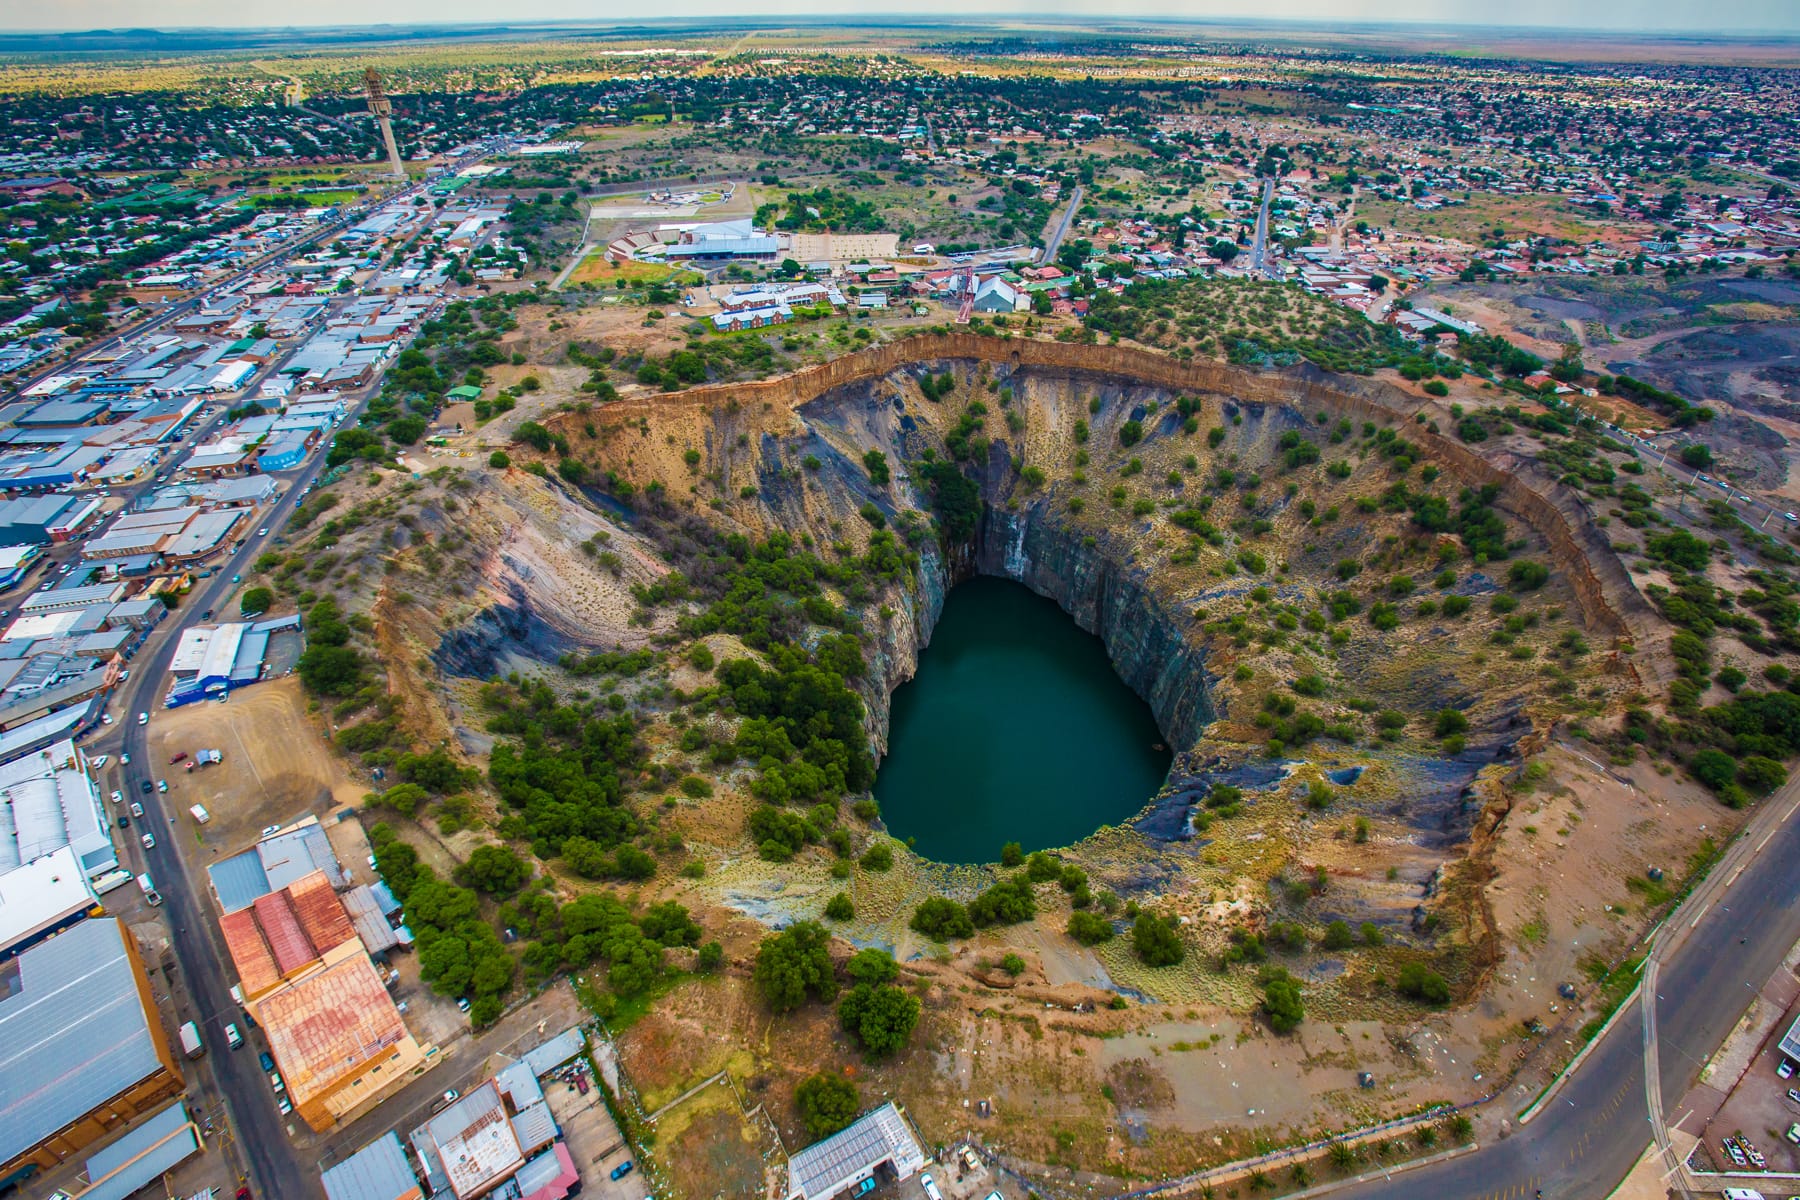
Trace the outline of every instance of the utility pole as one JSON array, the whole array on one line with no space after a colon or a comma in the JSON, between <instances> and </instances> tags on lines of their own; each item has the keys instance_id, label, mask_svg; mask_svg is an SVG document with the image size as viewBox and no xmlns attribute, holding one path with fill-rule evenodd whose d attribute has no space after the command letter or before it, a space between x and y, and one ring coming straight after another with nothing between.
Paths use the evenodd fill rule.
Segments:
<instances>
[{"instance_id":1,"label":"utility pole","mask_svg":"<svg viewBox=\"0 0 1800 1200\"><path fill-rule=\"evenodd\" d=\"M367 67L364 76L365 91L368 99L369 109L380 129L389 161L390 173L394 178L403 180L408 178L398 150L391 123L392 106L384 91L379 75L373 67Z\"/></svg>"}]
</instances>

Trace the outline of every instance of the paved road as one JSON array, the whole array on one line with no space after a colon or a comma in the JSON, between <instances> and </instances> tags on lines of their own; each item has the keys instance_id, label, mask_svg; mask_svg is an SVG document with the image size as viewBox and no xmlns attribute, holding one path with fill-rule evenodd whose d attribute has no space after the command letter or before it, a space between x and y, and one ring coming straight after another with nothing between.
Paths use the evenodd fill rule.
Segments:
<instances>
[{"instance_id":1,"label":"paved road","mask_svg":"<svg viewBox=\"0 0 1800 1200\"><path fill-rule=\"evenodd\" d=\"M1072 191L1067 208L1038 260L1040 264L1047 265L1053 262L1083 199L1085 189L1078 184Z\"/></svg>"},{"instance_id":2,"label":"paved road","mask_svg":"<svg viewBox=\"0 0 1800 1200\"><path fill-rule=\"evenodd\" d=\"M1274 178L1264 179L1260 205L1254 231L1250 267L1252 273L1269 275L1267 259L1267 233L1275 185Z\"/></svg>"},{"instance_id":3,"label":"paved road","mask_svg":"<svg viewBox=\"0 0 1800 1200\"><path fill-rule=\"evenodd\" d=\"M1610 1194L1652 1142L1645 1084L1641 1013L1635 1000L1544 1111L1508 1139L1492 1141L1475 1154L1380 1181L1344 1189L1336 1195L1394 1200L1494 1200L1530 1198L1538 1188L1548 1200L1592 1200ZM1765 847L1730 884L1721 902L1710 904L1689 937L1661 962L1656 1013L1660 1047L1660 1086L1665 1108L1676 1105L1800 935L1800 847L1800 821L1779 824ZM1693 914L1678 914L1674 920L1693 921Z\"/></svg>"},{"instance_id":4,"label":"paved road","mask_svg":"<svg viewBox=\"0 0 1800 1200\"><path fill-rule=\"evenodd\" d=\"M231 979L224 966L229 960L219 937L204 869L186 865L175 844L187 831L173 819L179 803L174 794L143 793L141 783L158 779L166 765L150 755L145 728L137 725L136 714L160 709L163 684L182 628L198 622L202 611L219 608L235 587L230 576L244 572L270 540L252 535L213 577L196 587L162 629L154 651L132 663L131 677L117 695L116 723L95 740L89 751L128 751L133 761L122 768L121 791L144 806L146 816L125 832L131 853L149 870L164 900L176 956L195 1006L208 1054L205 1062L225 1099L241 1156L247 1161L256 1193L265 1197L314 1197L322 1194L317 1179L290 1144L270 1086L257 1058L258 1045L253 1039L235 1053L228 1049L223 1026L234 1021L249 1039L255 1037L230 995ZM300 493L319 473L325 457L320 451L264 520L273 535L297 506ZM137 840L145 830L155 833L155 847L145 852Z\"/></svg>"}]
</instances>

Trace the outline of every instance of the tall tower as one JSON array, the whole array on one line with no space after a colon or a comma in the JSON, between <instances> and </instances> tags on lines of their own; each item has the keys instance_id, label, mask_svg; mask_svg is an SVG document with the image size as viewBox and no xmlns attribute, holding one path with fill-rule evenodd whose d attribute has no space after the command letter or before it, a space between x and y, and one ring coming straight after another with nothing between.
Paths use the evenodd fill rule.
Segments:
<instances>
[{"instance_id":1,"label":"tall tower","mask_svg":"<svg viewBox=\"0 0 1800 1200\"><path fill-rule=\"evenodd\" d=\"M370 111L379 125L389 160L391 175L399 180L407 177L395 140L391 123L392 102L386 97L379 75L372 66L365 69L364 83Z\"/></svg>"}]
</instances>

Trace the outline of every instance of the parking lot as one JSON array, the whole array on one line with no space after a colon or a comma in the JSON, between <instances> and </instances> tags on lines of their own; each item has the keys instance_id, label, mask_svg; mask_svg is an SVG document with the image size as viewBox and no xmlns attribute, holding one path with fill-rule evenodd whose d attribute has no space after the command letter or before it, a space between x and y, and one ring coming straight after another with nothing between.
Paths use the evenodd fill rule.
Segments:
<instances>
[{"instance_id":1,"label":"parking lot","mask_svg":"<svg viewBox=\"0 0 1800 1200\"><path fill-rule=\"evenodd\" d=\"M631 1170L615 1180L612 1171L635 1158L602 1099L601 1091L589 1075L585 1094L570 1081L547 1076L542 1082L547 1102L563 1133L576 1169L582 1179L582 1196L611 1200L645 1200L651 1189L635 1161Z\"/></svg>"},{"instance_id":2,"label":"parking lot","mask_svg":"<svg viewBox=\"0 0 1800 1200\"><path fill-rule=\"evenodd\" d=\"M1725 1171L1800 1172L1800 1143L1786 1136L1791 1129L1800 1138L1800 1062L1786 1069L1779 1043L1800 1016L1800 978L1794 971L1800 952L1798 947L1763 987L1746 1018L1702 1073L1701 1081L1684 1099L1682 1106L1695 1114L1683 1124L1690 1131L1704 1121L1704 1134L1694 1163ZM1671 1109L1672 1122L1682 1109ZM1765 1162L1760 1167L1754 1160L1759 1154ZM1797 1190L1783 1187L1781 1195ZM1745 1161L1737 1161L1733 1147Z\"/></svg>"}]
</instances>

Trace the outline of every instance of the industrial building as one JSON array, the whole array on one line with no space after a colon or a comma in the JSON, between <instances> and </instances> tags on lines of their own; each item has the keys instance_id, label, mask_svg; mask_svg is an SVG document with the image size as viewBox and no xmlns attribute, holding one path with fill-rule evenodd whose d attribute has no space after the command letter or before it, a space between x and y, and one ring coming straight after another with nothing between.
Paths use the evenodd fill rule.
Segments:
<instances>
[{"instance_id":1,"label":"industrial building","mask_svg":"<svg viewBox=\"0 0 1800 1200\"><path fill-rule=\"evenodd\" d=\"M117 868L119 860L111 838L111 823L103 809L99 793L88 770L86 759L71 740L65 739L0 764L0 877L65 848L71 851L77 867L89 880Z\"/></svg>"},{"instance_id":2,"label":"industrial building","mask_svg":"<svg viewBox=\"0 0 1800 1200\"><path fill-rule=\"evenodd\" d=\"M166 707L174 707L219 695L261 679L271 636L287 632L298 633L299 617L292 615L258 622L242 622L193 627L183 631L169 669L176 679L165 700Z\"/></svg>"},{"instance_id":3,"label":"industrial building","mask_svg":"<svg viewBox=\"0 0 1800 1200\"><path fill-rule=\"evenodd\" d=\"M0 964L88 917L101 915L100 902L71 847L65 846L0 876Z\"/></svg>"},{"instance_id":4,"label":"industrial building","mask_svg":"<svg viewBox=\"0 0 1800 1200\"><path fill-rule=\"evenodd\" d=\"M289 886L315 872L323 872L335 888L349 886L349 876L335 858L326 836L316 817L310 817L261 839L254 847L210 866L207 871L221 912L230 913L246 907L266 895Z\"/></svg>"},{"instance_id":5,"label":"industrial building","mask_svg":"<svg viewBox=\"0 0 1800 1200\"><path fill-rule=\"evenodd\" d=\"M897 1181L909 1178L925 1165L926 1157L904 1116L891 1101L864 1115L845 1129L803 1149L789 1158L788 1200L827 1200L856 1193L868 1180Z\"/></svg>"},{"instance_id":6,"label":"industrial building","mask_svg":"<svg viewBox=\"0 0 1800 1200\"><path fill-rule=\"evenodd\" d=\"M118 918L88 919L0 964L0 1188L62 1163L112 1131L163 1106L183 1091L184 1081L160 1021L145 969L132 934Z\"/></svg>"},{"instance_id":7,"label":"industrial building","mask_svg":"<svg viewBox=\"0 0 1800 1200\"><path fill-rule=\"evenodd\" d=\"M390 1131L342 1162L324 1171L321 1177L328 1200L423 1200L425 1194L408 1160L397 1132Z\"/></svg>"},{"instance_id":8,"label":"industrial building","mask_svg":"<svg viewBox=\"0 0 1800 1200\"><path fill-rule=\"evenodd\" d=\"M71 1200L127 1200L203 1149L200 1131L182 1102L178 1100L89 1157L84 1164L88 1187L71 1195Z\"/></svg>"},{"instance_id":9,"label":"industrial building","mask_svg":"<svg viewBox=\"0 0 1800 1200\"><path fill-rule=\"evenodd\" d=\"M220 924L250 1015L261 1025L297 1113L316 1131L325 1130L382 1100L424 1068L426 1052L408 1030L324 870L314 869L282 888L264 894L245 907L226 913Z\"/></svg>"}]
</instances>

